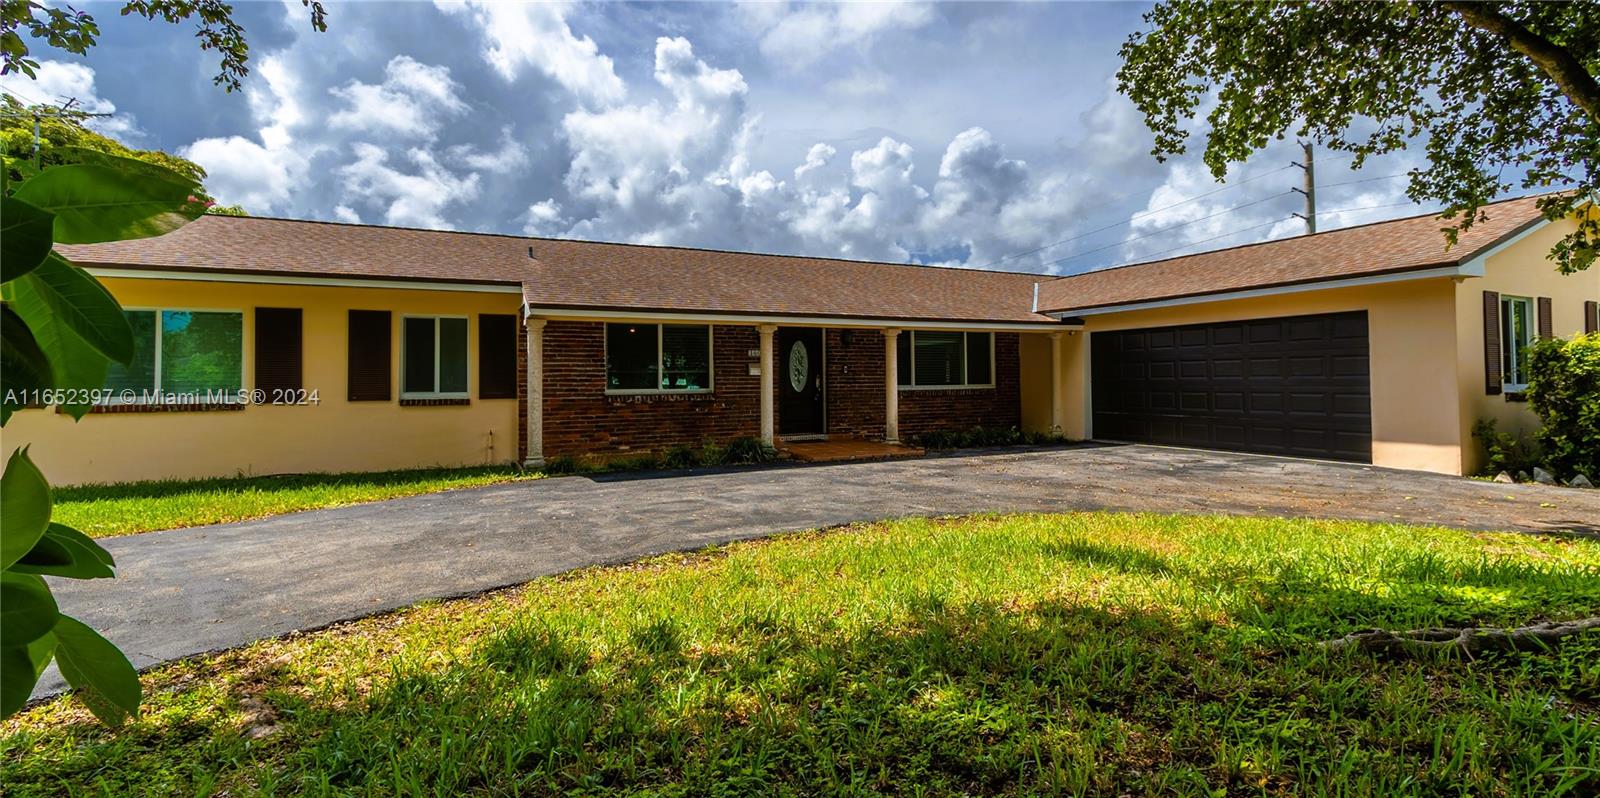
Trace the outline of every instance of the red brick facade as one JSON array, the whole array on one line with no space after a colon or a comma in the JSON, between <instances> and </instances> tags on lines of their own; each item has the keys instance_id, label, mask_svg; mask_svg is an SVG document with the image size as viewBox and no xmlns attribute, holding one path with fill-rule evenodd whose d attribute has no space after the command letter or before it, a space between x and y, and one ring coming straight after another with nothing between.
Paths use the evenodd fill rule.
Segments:
<instances>
[{"instance_id":1,"label":"red brick facade","mask_svg":"<svg viewBox=\"0 0 1600 798\"><path fill-rule=\"evenodd\" d=\"M902 438L941 429L962 429L980 425L990 427L1018 427L1021 419L1019 336L1014 333L995 333L995 388L985 388L900 390L899 395L899 427ZM884 390L885 338L879 330L829 330L826 335L827 385L827 428L830 434L882 438L885 424Z\"/></svg>"},{"instance_id":2,"label":"red brick facade","mask_svg":"<svg viewBox=\"0 0 1600 798\"><path fill-rule=\"evenodd\" d=\"M713 332L713 392L706 394L606 395L603 323L550 321L544 328L544 456L592 454L604 456L660 450L678 444L696 446L709 439L720 441L760 435L759 376L749 373L758 360L749 353L760 348L755 327L717 325ZM827 432L831 435L881 438L884 431L884 337L880 331L828 329L825 334ZM1018 334L995 334L995 388L900 391L900 433L905 437L937 429L964 428L979 425L1006 427L1020 424L1020 395ZM525 365L519 367L519 400L527 407ZM518 444L526 452L525 412Z\"/></svg>"},{"instance_id":3,"label":"red brick facade","mask_svg":"<svg viewBox=\"0 0 1600 798\"><path fill-rule=\"evenodd\" d=\"M697 445L708 439L721 441L759 435L759 376L749 374L748 350L760 347L755 327L715 326L712 343L714 392L703 394L609 395L605 394L604 323L550 321L544 329L544 456L589 454L606 455L659 450L676 444Z\"/></svg>"}]
</instances>

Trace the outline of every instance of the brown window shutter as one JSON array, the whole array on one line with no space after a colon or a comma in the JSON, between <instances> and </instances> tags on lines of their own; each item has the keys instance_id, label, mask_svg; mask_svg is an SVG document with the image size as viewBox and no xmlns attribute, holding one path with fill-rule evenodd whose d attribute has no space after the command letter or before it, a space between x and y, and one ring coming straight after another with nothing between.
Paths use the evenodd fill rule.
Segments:
<instances>
[{"instance_id":1,"label":"brown window shutter","mask_svg":"<svg viewBox=\"0 0 1600 798\"><path fill-rule=\"evenodd\" d=\"M303 388L303 337L302 310L297 308L273 308L257 307L255 311L254 388L267 393L266 401L286 401L283 392L297 391Z\"/></svg>"},{"instance_id":2,"label":"brown window shutter","mask_svg":"<svg viewBox=\"0 0 1600 798\"><path fill-rule=\"evenodd\" d=\"M1536 301L1537 313L1537 327L1539 338L1545 340L1554 338L1552 310L1552 300L1548 297L1537 297Z\"/></svg>"},{"instance_id":3,"label":"brown window shutter","mask_svg":"<svg viewBox=\"0 0 1600 798\"><path fill-rule=\"evenodd\" d=\"M517 320L515 315L481 314L479 318L479 395L481 399L515 398L517 394L516 376Z\"/></svg>"},{"instance_id":4,"label":"brown window shutter","mask_svg":"<svg viewBox=\"0 0 1600 798\"><path fill-rule=\"evenodd\" d=\"M1500 332L1500 298L1498 292L1484 290L1483 297L1484 327L1483 331L1486 374L1485 390L1487 395L1497 395L1501 393L1503 383Z\"/></svg>"},{"instance_id":5,"label":"brown window shutter","mask_svg":"<svg viewBox=\"0 0 1600 798\"><path fill-rule=\"evenodd\" d=\"M348 363L348 401L388 401L391 397L392 370L391 357L391 312L385 311L350 310L349 316Z\"/></svg>"},{"instance_id":6,"label":"brown window shutter","mask_svg":"<svg viewBox=\"0 0 1600 798\"><path fill-rule=\"evenodd\" d=\"M1600 330L1600 302L1594 301L1587 301L1584 303L1585 317L1585 334L1594 333Z\"/></svg>"}]
</instances>

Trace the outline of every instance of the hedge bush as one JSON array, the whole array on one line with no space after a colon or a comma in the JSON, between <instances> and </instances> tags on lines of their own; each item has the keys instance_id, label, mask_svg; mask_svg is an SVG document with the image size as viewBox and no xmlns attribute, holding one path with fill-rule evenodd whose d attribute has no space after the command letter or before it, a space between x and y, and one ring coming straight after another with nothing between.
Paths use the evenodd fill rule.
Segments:
<instances>
[{"instance_id":1,"label":"hedge bush","mask_svg":"<svg viewBox=\"0 0 1600 798\"><path fill-rule=\"evenodd\" d=\"M1600 332L1568 338L1541 340L1532 350L1527 400L1543 424L1535 436L1547 468L1559 477L1568 479L1581 472L1591 481L1600 480Z\"/></svg>"}]
</instances>

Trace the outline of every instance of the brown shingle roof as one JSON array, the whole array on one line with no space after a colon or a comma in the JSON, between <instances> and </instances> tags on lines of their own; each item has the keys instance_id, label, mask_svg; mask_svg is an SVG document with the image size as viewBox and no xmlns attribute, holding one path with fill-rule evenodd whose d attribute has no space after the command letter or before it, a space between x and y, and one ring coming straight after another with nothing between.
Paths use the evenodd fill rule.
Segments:
<instances>
[{"instance_id":1,"label":"brown shingle roof","mask_svg":"<svg viewBox=\"0 0 1600 798\"><path fill-rule=\"evenodd\" d=\"M1430 214L1340 229L1318 234L1278 240L1068 276L1042 283L1039 290L1039 310L1047 312L1067 312L1132 303L1199 296L1242 290L1384 274L1459 264L1542 218L1534 204L1537 197L1524 197L1485 206L1486 219L1476 222L1448 252L1441 229L1450 223Z\"/></svg>"},{"instance_id":2,"label":"brown shingle roof","mask_svg":"<svg viewBox=\"0 0 1600 798\"><path fill-rule=\"evenodd\" d=\"M533 307L584 307L916 320L950 320L1000 322L1054 322L1048 317L1031 312L1033 286L1041 275L867 262L557 240L535 242L538 263L525 285L525 298Z\"/></svg>"},{"instance_id":3,"label":"brown shingle roof","mask_svg":"<svg viewBox=\"0 0 1600 798\"><path fill-rule=\"evenodd\" d=\"M166 236L62 248L71 260L89 266L283 275L389 279L521 285L525 300L535 307L1004 323L1051 322L1042 312L1083 310L1104 306L1428 268L1459 263L1539 219L1532 196L1486 206L1486 215L1447 253L1437 217L1421 216L1054 279L1042 275L668 247L644 246L249 217L206 216ZM1035 283L1039 283L1039 314L1031 310Z\"/></svg>"},{"instance_id":4,"label":"brown shingle roof","mask_svg":"<svg viewBox=\"0 0 1600 798\"><path fill-rule=\"evenodd\" d=\"M526 300L534 306L864 318L1054 323L1052 318L1031 312L1033 286L1040 275L691 249L587 242L249 217L206 216L166 236L63 248L70 259L89 266L290 275L522 284Z\"/></svg>"},{"instance_id":5,"label":"brown shingle roof","mask_svg":"<svg viewBox=\"0 0 1600 798\"><path fill-rule=\"evenodd\" d=\"M518 284L527 275L530 264L526 249L531 242L515 237L263 218L207 215L173 232L159 237L61 247L67 257L77 263L96 266L292 275Z\"/></svg>"}]
</instances>

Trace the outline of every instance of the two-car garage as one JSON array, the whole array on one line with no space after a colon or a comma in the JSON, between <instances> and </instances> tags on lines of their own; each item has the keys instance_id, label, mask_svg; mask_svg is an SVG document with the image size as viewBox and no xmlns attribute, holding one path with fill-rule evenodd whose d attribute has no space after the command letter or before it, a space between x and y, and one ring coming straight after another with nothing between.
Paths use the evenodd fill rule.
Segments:
<instances>
[{"instance_id":1,"label":"two-car garage","mask_svg":"<svg viewBox=\"0 0 1600 798\"><path fill-rule=\"evenodd\" d=\"M1097 332L1090 334L1092 429L1094 438L1367 462L1373 459L1367 313L1361 311Z\"/></svg>"}]
</instances>

